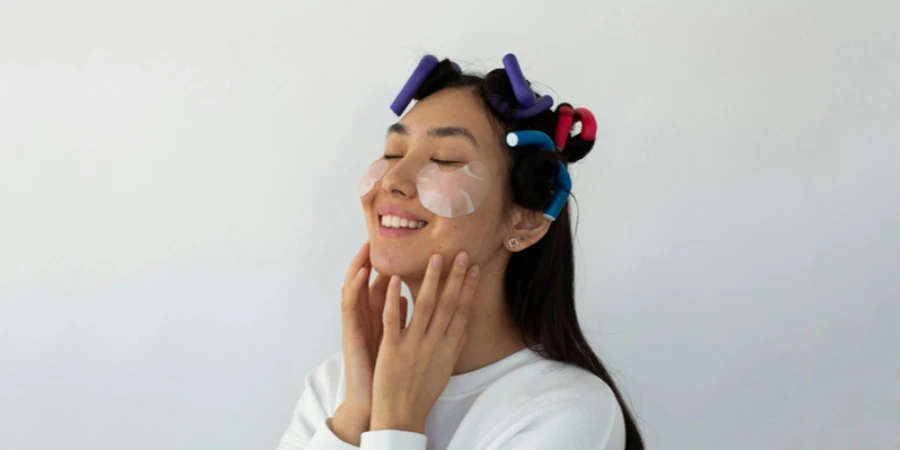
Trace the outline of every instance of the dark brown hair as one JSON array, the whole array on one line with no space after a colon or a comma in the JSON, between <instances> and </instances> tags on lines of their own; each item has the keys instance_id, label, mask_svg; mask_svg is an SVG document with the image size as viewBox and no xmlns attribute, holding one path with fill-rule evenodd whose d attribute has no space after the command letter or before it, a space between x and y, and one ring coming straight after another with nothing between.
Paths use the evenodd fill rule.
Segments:
<instances>
[{"instance_id":1,"label":"dark brown hair","mask_svg":"<svg viewBox=\"0 0 900 450\"><path fill-rule=\"evenodd\" d=\"M573 239L569 207L565 206L544 237L526 249L512 254L505 275L505 301L526 341L532 343L532 348L546 358L580 366L602 379L614 393L625 416L626 450L644 450L643 442L631 412L610 375L585 338L576 316L574 288L574 258ZM471 74L456 72L451 61L444 59L415 94L417 101L443 89L468 89L482 99L502 138L510 131L525 130L538 130L554 137L558 115L550 108L530 118L516 120L494 108L489 100L489 95L495 95L512 107L518 105L505 69L495 69L483 77ZM514 202L528 209L542 210L551 199L553 182L560 161L567 165L584 158L590 151L594 143L574 142L571 138L562 152L550 152L528 147L518 147L509 152L509 186Z\"/></svg>"}]
</instances>

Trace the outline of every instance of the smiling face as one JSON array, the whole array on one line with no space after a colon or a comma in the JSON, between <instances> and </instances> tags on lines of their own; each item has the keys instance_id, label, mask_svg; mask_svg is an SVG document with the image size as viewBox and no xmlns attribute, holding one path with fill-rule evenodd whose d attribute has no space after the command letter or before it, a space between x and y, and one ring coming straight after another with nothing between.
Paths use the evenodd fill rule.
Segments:
<instances>
[{"instance_id":1,"label":"smiling face","mask_svg":"<svg viewBox=\"0 0 900 450\"><path fill-rule=\"evenodd\" d=\"M400 122L390 128L385 147L384 158L374 164L367 172L363 184L371 184L371 188L361 199L367 222L372 266L380 273L415 279L422 276L430 254L441 253L447 262L463 249L469 253L471 263L482 264L500 254L509 226L506 185L508 181L506 151L481 101L469 89L444 89L418 102ZM378 182L370 183L380 172L384 174Z\"/></svg>"}]
</instances>

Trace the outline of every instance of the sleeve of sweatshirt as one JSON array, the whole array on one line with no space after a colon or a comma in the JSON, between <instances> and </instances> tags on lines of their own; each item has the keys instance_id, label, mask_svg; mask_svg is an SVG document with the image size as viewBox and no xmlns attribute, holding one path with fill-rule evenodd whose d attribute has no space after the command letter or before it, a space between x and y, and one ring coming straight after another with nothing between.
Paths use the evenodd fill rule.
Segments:
<instances>
[{"instance_id":1,"label":"sleeve of sweatshirt","mask_svg":"<svg viewBox=\"0 0 900 450\"><path fill-rule=\"evenodd\" d=\"M329 358L306 377L302 394L293 412L289 426L279 443L277 450L357 450L357 447L343 441L334 434L330 427L330 418L336 408L335 401L338 388L343 381L341 353L337 353Z\"/></svg>"},{"instance_id":2,"label":"sleeve of sweatshirt","mask_svg":"<svg viewBox=\"0 0 900 450\"><path fill-rule=\"evenodd\" d=\"M424 434L413 432L394 430L379 430L362 433L360 450L426 450L427 438Z\"/></svg>"},{"instance_id":3,"label":"sleeve of sweatshirt","mask_svg":"<svg viewBox=\"0 0 900 450\"><path fill-rule=\"evenodd\" d=\"M276 450L426 450L426 435L418 433L395 430L385 430L366 432L362 434L360 448L343 441L334 434L330 426L331 417L338 405L335 404L338 389L343 381L342 354L338 353L329 358L306 377L302 394L293 412L289 425Z\"/></svg>"}]
</instances>

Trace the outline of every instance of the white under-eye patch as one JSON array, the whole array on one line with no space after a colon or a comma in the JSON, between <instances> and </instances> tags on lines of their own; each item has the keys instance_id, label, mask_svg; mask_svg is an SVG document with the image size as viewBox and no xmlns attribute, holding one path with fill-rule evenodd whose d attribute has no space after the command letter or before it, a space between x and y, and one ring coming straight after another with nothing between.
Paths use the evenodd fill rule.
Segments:
<instances>
[{"instance_id":1,"label":"white under-eye patch","mask_svg":"<svg viewBox=\"0 0 900 450\"><path fill-rule=\"evenodd\" d=\"M371 165L364 171L359 187L359 195L362 197L369 193L377 182L383 177L389 168L389 162L384 159L379 159Z\"/></svg>"},{"instance_id":2,"label":"white under-eye patch","mask_svg":"<svg viewBox=\"0 0 900 450\"><path fill-rule=\"evenodd\" d=\"M475 161L461 167L455 167L450 170L443 170L437 163L429 163L420 170L417 176L416 183L419 199L424 207L435 214L443 217L452 218L470 214L483 204L486 199L491 187L490 170L482 163Z\"/></svg>"},{"instance_id":3,"label":"white under-eye patch","mask_svg":"<svg viewBox=\"0 0 900 450\"><path fill-rule=\"evenodd\" d=\"M452 218L470 214L483 204L491 188L491 180L489 168L481 162L475 161L461 167L444 168L436 163L429 163L422 167L416 177L417 195L423 207L435 214L443 217ZM387 160L379 159L364 171L359 187L360 198L367 195L389 170L390 164Z\"/></svg>"}]
</instances>

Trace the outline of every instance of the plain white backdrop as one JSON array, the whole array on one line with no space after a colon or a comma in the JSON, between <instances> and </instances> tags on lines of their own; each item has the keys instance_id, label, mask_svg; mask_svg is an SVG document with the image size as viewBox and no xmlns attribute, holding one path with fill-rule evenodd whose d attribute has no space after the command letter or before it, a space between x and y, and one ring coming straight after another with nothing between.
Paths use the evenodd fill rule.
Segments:
<instances>
[{"instance_id":1,"label":"plain white backdrop","mask_svg":"<svg viewBox=\"0 0 900 450\"><path fill-rule=\"evenodd\" d=\"M578 202L578 307L585 330L628 396L651 449L900 449L900 210L900 8L895 1L470 1L335 1L163 0L151 2L3 0L0 4L0 446L3 450L62 449L272 449L285 429L306 373L339 348L339 291L346 266L366 235L356 192L360 172L382 151L384 129L395 119L387 107L423 53L452 58L471 71L497 68L504 53L515 52L538 90L596 112L600 139L592 154L572 170Z\"/></svg>"}]
</instances>

